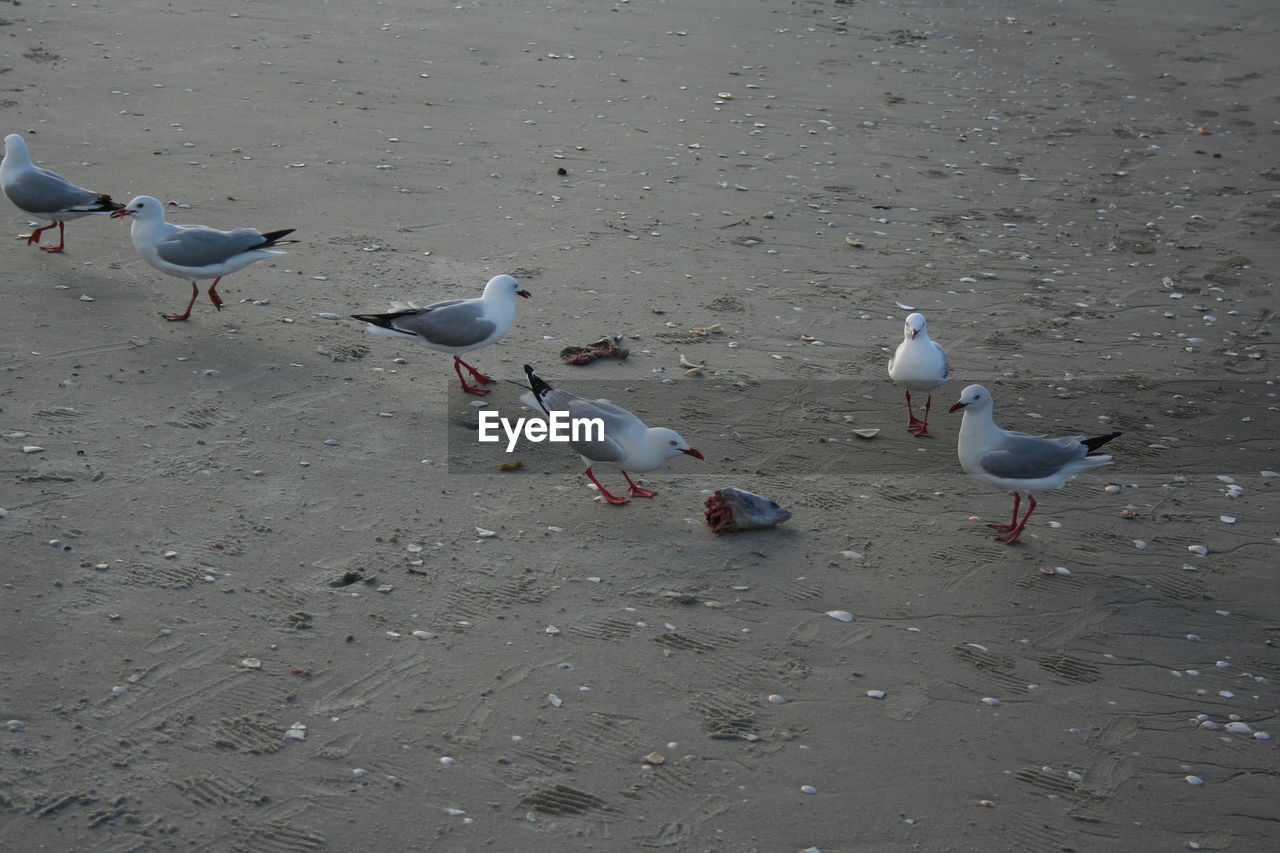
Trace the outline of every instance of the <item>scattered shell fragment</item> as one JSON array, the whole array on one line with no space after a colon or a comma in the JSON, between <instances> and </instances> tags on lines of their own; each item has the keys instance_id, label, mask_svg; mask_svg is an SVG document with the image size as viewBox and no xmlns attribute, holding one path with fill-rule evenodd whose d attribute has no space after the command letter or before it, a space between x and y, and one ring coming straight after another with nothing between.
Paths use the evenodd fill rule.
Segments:
<instances>
[{"instance_id":1,"label":"scattered shell fragment","mask_svg":"<svg viewBox=\"0 0 1280 853\"><path fill-rule=\"evenodd\" d=\"M1000 700L993 697L985 697L981 699L982 703L992 707L999 707L1001 704Z\"/></svg>"},{"instance_id":2,"label":"scattered shell fragment","mask_svg":"<svg viewBox=\"0 0 1280 853\"><path fill-rule=\"evenodd\" d=\"M767 697L767 701L772 704L783 704L787 702L786 698L778 694L772 694Z\"/></svg>"},{"instance_id":3,"label":"scattered shell fragment","mask_svg":"<svg viewBox=\"0 0 1280 853\"><path fill-rule=\"evenodd\" d=\"M446 766L452 766L456 764L456 760L452 757L448 756L442 756L438 759L440 764Z\"/></svg>"},{"instance_id":4,"label":"scattered shell fragment","mask_svg":"<svg viewBox=\"0 0 1280 853\"><path fill-rule=\"evenodd\" d=\"M21 731L27 729L27 723L21 720L15 719L10 719L5 724L6 728L11 731Z\"/></svg>"},{"instance_id":5,"label":"scattered shell fragment","mask_svg":"<svg viewBox=\"0 0 1280 853\"><path fill-rule=\"evenodd\" d=\"M1187 550L1192 553L1201 556L1205 556L1208 552L1208 548L1203 545L1192 545L1187 547Z\"/></svg>"},{"instance_id":6,"label":"scattered shell fragment","mask_svg":"<svg viewBox=\"0 0 1280 853\"><path fill-rule=\"evenodd\" d=\"M816 794L818 793L817 789L813 786L809 785L803 785L800 789L802 793L810 795Z\"/></svg>"},{"instance_id":7,"label":"scattered shell fragment","mask_svg":"<svg viewBox=\"0 0 1280 853\"><path fill-rule=\"evenodd\" d=\"M701 366L699 364L690 360L683 354L680 354L678 363L681 368L696 368Z\"/></svg>"},{"instance_id":8,"label":"scattered shell fragment","mask_svg":"<svg viewBox=\"0 0 1280 853\"><path fill-rule=\"evenodd\" d=\"M1188 775L1185 777L1185 781L1194 786L1199 786L1204 784L1204 780L1196 775Z\"/></svg>"},{"instance_id":9,"label":"scattered shell fragment","mask_svg":"<svg viewBox=\"0 0 1280 853\"><path fill-rule=\"evenodd\" d=\"M436 635L426 630L415 630L411 632L411 636L412 636L421 640L427 640L435 638Z\"/></svg>"},{"instance_id":10,"label":"scattered shell fragment","mask_svg":"<svg viewBox=\"0 0 1280 853\"><path fill-rule=\"evenodd\" d=\"M547 699L552 706L559 709L563 704L563 700L555 694L548 694Z\"/></svg>"},{"instance_id":11,"label":"scattered shell fragment","mask_svg":"<svg viewBox=\"0 0 1280 853\"><path fill-rule=\"evenodd\" d=\"M475 528L476 534L479 538L493 538L497 535L494 531L478 527Z\"/></svg>"},{"instance_id":12,"label":"scattered shell fragment","mask_svg":"<svg viewBox=\"0 0 1280 853\"><path fill-rule=\"evenodd\" d=\"M1241 721L1234 721L1226 724L1224 728L1228 733L1248 735L1253 733L1252 729L1248 724Z\"/></svg>"},{"instance_id":13,"label":"scattered shell fragment","mask_svg":"<svg viewBox=\"0 0 1280 853\"><path fill-rule=\"evenodd\" d=\"M23 454L31 454L45 451L43 447L35 445L24 445L21 450Z\"/></svg>"},{"instance_id":14,"label":"scattered shell fragment","mask_svg":"<svg viewBox=\"0 0 1280 853\"><path fill-rule=\"evenodd\" d=\"M873 689L866 691L866 695L870 698L880 700L885 698L887 694L884 690Z\"/></svg>"},{"instance_id":15,"label":"scattered shell fragment","mask_svg":"<svg viewBox=\"0 0 1280 853\"><path fill-rule=\"evenodd\" d=\"M854 616L847 611L841 610L826 611L826 615L838 621L844 622L846 623L854 621Z\"/></svg>"},{"instance_id":16,"label":"scattered shell fragment","mask_svg":"<svg viewBox=\"0 0 1280 853\"><path fill-rule=\"evenodd\" d=\"M871 439L878 435L881 430L877 428L859 428L851 430L852 434L861 439Z\"/></svg>"},{"instance_id":17,"label":"scattered shell fragment","mask_svg":"<svg viewBox=\"0 0 1280 853\"><path fill-rule=\"evenodd\" d=\"M251 669L258 670L262 668L262 660L252 657L248 657L240 660L240 666L246 669Z\"/></svg>"},{"instance_id":18,"label":"scattered shell fragment","mask_svg":"<svg viewBox=\"0 0 1280 853\"><path fill-rule=\"evenodd\" d=\"M658 752L654 751L646 755L641 759L642 763L653 765L660 765L666 762L665 756Z\"/></svg>"}]
</instances>

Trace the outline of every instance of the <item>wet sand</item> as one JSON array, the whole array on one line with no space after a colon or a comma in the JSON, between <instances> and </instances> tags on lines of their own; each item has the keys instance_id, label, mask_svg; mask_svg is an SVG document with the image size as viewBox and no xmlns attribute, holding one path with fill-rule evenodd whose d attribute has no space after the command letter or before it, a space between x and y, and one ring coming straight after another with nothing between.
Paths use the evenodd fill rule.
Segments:
<instances>
[{"instance_id":1,"label":"wet sand","mask_svg":"<svg viewBox=\"0 0 1280 853\"><path fill-rule=\"evenodd\" d=\"M194 11L166 4L0 4L0 125L25 136L37 163L118 199L156 195L176 222L297 229L289 254L224 278L221 313L202 297L188 323L166 323L190 289L139 259L123 222L73 220L60 256L10 241L4 250L0 402L6 662L0 678L0 847L12 850L622 850L760 851L1268 849L1275 840L1275 742L1226 729L1277 730L1277 479L1274 331L1277 196L1275 18L1266 2L960 4L811 2L417 5L210 1ZM512 273L532 292L507 339L468 358L498 380L487 407L517 416L523 363L564 388L605 396L683 434L707 460L678 459L646 478L660 495L617 508L597 502L567 448L529 444L510 454L469 441L477 416L442 353L366 334L347 314L383 311L391 300L471 297L496 273ZM944 411L970 381L990 387L1001 425L1054 436L1122 430L1113 463L1046 495L1018 545L1000 544L982 522L1005 519L1011 501L961 474L954 452L959 416ZM885 366L909 309L923 311L954 372L934 399L930 441L914 438ZM706 490L734 486L772 497L795 514L775 530L714 536L701 517ZM567 367L560 349L620 334L630 357ZM4 200L6 233L26 233L28 218Z\"/></svg>"}]
</instances>

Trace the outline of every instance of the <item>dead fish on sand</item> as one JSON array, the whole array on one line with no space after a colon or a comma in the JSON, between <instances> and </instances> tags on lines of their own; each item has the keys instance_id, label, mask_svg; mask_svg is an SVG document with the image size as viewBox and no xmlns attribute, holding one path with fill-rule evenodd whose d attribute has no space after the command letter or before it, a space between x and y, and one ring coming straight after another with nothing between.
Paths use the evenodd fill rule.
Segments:
<instances>
[{"instance_id":1,"label":"dead fish on sand","mask_svg":"<svg viewBox=\"0 0 1280 853\"><path fill-rule=\"evenodd\" d=\"M791 516L791 512L770 499L736 488L718 489L707 499L704 513L708 524L716 534L774 527L788 520Z\"/></svg>"}]
</instances>

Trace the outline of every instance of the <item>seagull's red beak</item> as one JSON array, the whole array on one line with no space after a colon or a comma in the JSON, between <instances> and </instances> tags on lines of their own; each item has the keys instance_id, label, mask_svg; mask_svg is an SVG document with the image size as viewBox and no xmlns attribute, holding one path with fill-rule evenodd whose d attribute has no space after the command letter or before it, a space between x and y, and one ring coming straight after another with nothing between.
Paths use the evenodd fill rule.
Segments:
<instances>
[{"instance_id":1,"label":"seagull's red beak","mask_svg":"<svg viewBox=\"0 0 1280 853\"><path fill-rule=\"evenodd\" d=\"M695 449L689 448L691 449L683 450L681 452L687 455L689 455L700 460L706 460L702 453Z\"/></svg>"},{"instance_id":2,"label":"seagull's red beak","mask_svg":"<svg viewBox=\"0 0 1280 853\"><path fill-rule=\"evenodd\" d=\"M912 329L912 333L911 338L914 340L917 336L920 330L916 329Z\"/></svg>"},{"instance_id":3,"label":"seagull's red beak","mask_svg":"<svg viewBox=\"0 0 1280 853\"><path fill-rule=\"evenodd\" d=\"M134 212L125 208L121 208L111 212L108 218L122 218L130 215Z\"/></svg>"},{"instance_id":4,"label":"seagull's red beak","mask_svg":"<svg viewBox=\"0 0 1280 853\"><path fill-rule=\"evenodd\" d=\"M954 404L948 409L948 413L953 413L962 409L966 407L967 403L958 401Z\"/></svg>"},{"instance_id":5,"label":"seagull's red beak","mask_svg":"<svg viewBox=\"0 0 1280 853\"><path fill-rule=\"evenodd\" d=\"M532 297L532 294L526 290L522 289L517 291L517 295L527 299Z\"/></svg>"}]
</instances>

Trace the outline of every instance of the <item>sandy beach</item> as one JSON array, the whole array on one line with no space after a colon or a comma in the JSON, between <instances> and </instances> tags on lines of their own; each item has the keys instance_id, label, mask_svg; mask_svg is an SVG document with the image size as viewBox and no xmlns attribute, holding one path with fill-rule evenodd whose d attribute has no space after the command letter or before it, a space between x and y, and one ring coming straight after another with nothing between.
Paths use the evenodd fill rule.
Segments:
<instances>
[{"instance_id":1,"label":"sandy beach","mask_svg":"<svg viewBox=\"0 0 1280 853\"><path fill-rule=\"evenodd\" d=\"M58 255L25 245L33 218L1 198L0 542L5 653L0 688L0 848L9 851L760 851L1262 851L1277 847L1280 624L1275 284L1280 255L1276 14L1262 0L963 3L744 0L438 4L215 0L199 4L0 1L0 134L21 133L36 163L120 202L154 195L174 222L296 230L287 254L225 277L221 312L202 295L187 322L167 322L191 286L146 264L131 245L129 220L74 219ZM348 315L475 295L502 272L530 290L506 338L466 358L497 381L483 408L519 417L525 363L557 387L610 400L683 435L700 453L643 476L657 496L616 507L598 500L566 446L524 443L513 452L475 441L479 400L460 391L447 354L369 333ZM985 522L1007 520L1011 499L961 472L951 405L970 382L991 389L1000 425L1054 437L1117 431L1112 463L1047 494L1017 544L999 543ZM947 350L953 377L933 394L929 440L907 433L905 403L885 368L911 310ZM702 515L708 491L732 486L772 498L793 514L775 529L714 535ZM628 356L568 366L560 351L616 335Z\"/></svg>"}]
</instances>

